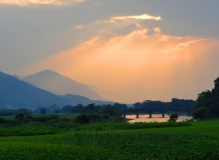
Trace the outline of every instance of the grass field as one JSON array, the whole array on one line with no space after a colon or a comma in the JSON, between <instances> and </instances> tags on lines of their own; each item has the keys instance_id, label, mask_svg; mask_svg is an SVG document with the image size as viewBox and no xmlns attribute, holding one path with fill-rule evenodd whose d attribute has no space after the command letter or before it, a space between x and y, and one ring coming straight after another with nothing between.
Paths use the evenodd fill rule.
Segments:
<instances>
[{"instance_id":1,"label":"grass field","mask_svg":"<svg viewBox=\"0 0 219 160\"><path fill-rule=\"evenodd\" d=\"M112 127L102 130L94 130L91 126L95 124L90 125L84 126L85 128L78 131L71 130L64 133L48 135L34 136L18 136L0 137L0 160L28 159L37 160L37 159L54 160L78 159L87 160L93 160L100 159L104 160L109 159L113 160L118 159L118 160L125 159L129 160L136 159L174 159L186 160L191 159L196 160L215 159L219 159L219 120L212 120L210 121L191 122L192 125L184 126L176 126L168 127L168 126L156 128L152 127L141 129L109 129ZM96 123L97 127L101 125Z\"/></svg>"}]
</instances>

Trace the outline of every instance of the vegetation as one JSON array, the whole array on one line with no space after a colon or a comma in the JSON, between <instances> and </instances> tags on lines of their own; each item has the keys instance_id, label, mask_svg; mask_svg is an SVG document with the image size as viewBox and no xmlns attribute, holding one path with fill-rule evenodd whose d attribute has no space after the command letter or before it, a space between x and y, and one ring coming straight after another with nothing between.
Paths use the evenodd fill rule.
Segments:
<instances>
[{"instance_id":1,"label":"vegetation","mask_svg":"<svg viewBox=\"0 0 219 160\"><path fill-rule=\"evenodd\" d=\"M195 109L194 113L193 114L194 119L198 119L201 120L206 119L210 119L219 118L219 78L217 78L214 82L214 87L211 92L208 90L199 94L196 102Z\"/></svg>"},{"instance_id":2,"label":"vegetation","mask_svg":"<svg viewBox=\"0 0 219 160\"><path fill-rule=\"evenodd\" d=\"M181 160L194 159L198 160L203 159L218 159L219 155L219 130L218 126L219 120L215 121L195 122L192 123L184 122L184 124L191 124L184 126L176 126L182 123L172 123L168 122L162 123L138 123L134 124L122 123L92 123L81 125L79 125L85 127L78 131L71 130L57 134L40 136L19 137L0 137L0 160L25 159L30 159L34 160L43 159L51 160L70 159L88 160L105 159L113 159L117 160L124 159L128 160L135 159L176 159ZM42 129L44 129L50 132L49 127L37 126L40 128L31 128L36 131ZM98 130L97 126L103 128L105 124L105 130ZM129 128L120 127L125 125L130 126ZM172 128L167 124L173 124ZM142 127L150 125L154 127ZM139 128L134 128L139 125ZM161 128L156 126L163 126ZM23 125L22 128L26 128ZM200 132L201 130L205 132Z\"/></svg>"},{"instance_id":3,"label":"vegetation","mask_svg":"<svg viewBox=\"0 0 219 160\"><path fill-rule=\"evenodd\" d=\"M169 122L176 122L178 118L178 114L171 114L170 117Z\"/></svg>"},{"instance_id":4,"label":"vegetation","mask_svg":"<svg viewBox=\"0 0 219 160\"><path fill-rule=\"evenodd\" d=\"M17 110L5 109L0 109L0 116L11 116L8 118L0 117L0 160L29 159L35 160L42 159L53 160L70 159L89 160L104 159L108 160L133 159L174 159L182 160L193 159L195 160L218 159L219 155L219 128L218 126L219 120L214 120L190 122L176 122L178 118L178 114L171 114L169 121L160 123L155 122L151 123L137 123L129 124L122 116L122 110L127 109L127 105L118 103L103 105L96 105L92 103L85 106L79 104L75 106L67 105L60 108L54 104L49 107L38 107L34 113L27 109L23 108ZM198 120L219 118L219 77L214 81L215 87L210 91L202 92L195 103L195 110L192 116ZM147 100L142 103L137 102L133 105L135 109L141 108L146 109L152 112L158 109L160 111L165 108L167 110L172 108L189 112L193 109L194 101L190 100L185 100L173 98L171 102L151 101Z\"/></svg>"},{"instance_id":5,"label":"vegetation","mask_svg":"<svg viewBox=\"0 0 219 160\"><path fill-rule=\"evenodd\" d=\"M155 109L162 110L164 107L167 111L169 108L171 112L171 109L175 108L176 109L184 110L185 111L189 111L193 108L194 102L193 100L188 100L182 99L172 98L171 102L167 102L157 101L146 100L143 102L142 103L138 102L134 104L134 108L143 108L149 110L151 109L152 110L154 109L157 110Z\"/></svg>"}]
</instances>

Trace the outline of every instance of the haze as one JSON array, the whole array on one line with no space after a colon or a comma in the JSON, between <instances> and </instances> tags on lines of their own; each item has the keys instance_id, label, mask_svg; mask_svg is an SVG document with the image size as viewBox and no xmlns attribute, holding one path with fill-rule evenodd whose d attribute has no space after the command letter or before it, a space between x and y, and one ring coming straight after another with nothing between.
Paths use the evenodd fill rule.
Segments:
<instances>
[{"instance_id":1,"label":"haze","mask_svg":"<svg viewBox=\"0 0 219 160\"><path fill-rule=\"evenodd\" d=\"M198 94L204 90L213 88L213 82L219 75L219 23L218 19L219 15L218 9L219 5L219 1L212 1L210 2L205 0L193 1L158 0L154 1L146 0L121 0L117 1L113 0L39 0L0 0L0 70L7 73L25 76L30 75L43 70L49 69L71 78L76 81L88 85L102 96L107 99L120 102L132 103L149 99L154 100L170 101L170 98L196 99Z\"/></svg>"}]
</instances>

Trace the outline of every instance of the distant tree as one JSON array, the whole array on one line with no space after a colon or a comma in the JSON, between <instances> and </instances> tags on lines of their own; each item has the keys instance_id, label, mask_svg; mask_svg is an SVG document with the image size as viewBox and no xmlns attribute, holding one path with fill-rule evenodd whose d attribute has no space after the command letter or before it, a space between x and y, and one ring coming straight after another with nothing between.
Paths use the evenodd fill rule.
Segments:
<instances>
[{"instance_id":1,"label":"distant tree","mask_svg":"<svg viewBox=\"0 0 219 160\"><path fill-rule=\"evenodd\" d=\"M105 114L107 114L111 116L122 116L122 111L118 108L114 106L110 105L107 105L103 107L103 111L101 111Z\"/></svg>"},{"instance_id":2,"label":"distant tree","mask_svg":"<svg viewBox=\"0 0 219 160\"><path fill-rule=\"evenodd\" d=\"M100 106L96 106L93 102L92 104L88 104L88 105L84 107L84 112L87 113L95 113L100 112L102 108Z\"/></svg>"},{"instance_id":3,"label":"distant tree","mask_svg":"<svg viewBox=\"0 0 219 160\"><path fill-rule=\"evenodd\" d=\"M64 106L60 109L61 114L62 113L72 113L73 107L74 106L68 105Z\"/></svg>"},{"instance_id":4,"label":"distant tree","mask_svg":"<svg viewBox=\"0 0 219 160\"><path fill-rule=\"evenodd\" d=\"M176 122L178 118L178 114L171 114L168 121L171 122Z\"/></svg>"},{"instance_id":5,"label":"distant tree","mask_svg":"<svg viewBox=\"0 0 219 160\"><path fill-rule=\"evenodd\" d=\"M32 111L26 108L22 108L18 109L19 114L20 113L24 113L24 115L29 115L33 112Z\"/></svg>"},{"instance_id":6,"label":"distant tree","mask_svg":"<svg viewBox=\"0 0 219 160\"><path fill-rule=\"evenodd\" d=\"M41 115L42 114L46 114L47 113L47 109L45 107L41 107L40 110Z\"/></svg>"},{"instance_id":7,"label":"distant tree","mask_svg":"<svg viewBox=\"0 0 219 160\"><path fill-rule=\"evenodd\" d=\"M58 107L55 111L55 115L56 114L60 113L60 109Z\"/></svg>"},{"instance_id":8,"label":"distant tree","mask_svg":"<svg viewBox=\"0 0 219 160\"><path fill-rule=\"evenodd\" d=\"M137 109L144 107L143 106L143 104L139 102L137 102L133 104L133 107Z\"/></svg>"},{"instance_id":9,"label":"distant tree","mask_svg":"<svg viewBox=\"0 0 219 160\"><path fill-rule=\"evenodd\" d=\"M113 106L116 107L121 110L126 109L127 109L127 105L126 104L118 103L114 103Z\"/></svg>"},{"instance_id":10,"label":"distant tree","mask_svg":"<svg viewBox=\"0 0 219 160\"><path fill-rule=\"evenodd\" d=\"M83 105L79 104L75 106L74 106L72 110L73 113L82 113L82 111L84 107Z\"/></svg>"},{"instance_id":11,"label":"distant tree","mask_svg":"<svg viewBox=\"0 0 219 160\"><path fill-rule=\"evenodd\" d=\"M214 87L211 92L208 90L201 93L198 96L195 107L195 111L193 113L193 118L196 119L210 119L219 118L219 78L217 78L214 82Z\"/></svg>"},{"instance_id":12,"label":"distant tree","mask_svg":"<svg viewBox=\"0 0 219 160\"><path fill-rule=\"evenodd\" d=\"M25 116L25 114L23 113L19 113L15 115L15 119L22 120L24 120Z\"/></svg>"},{"instance_id":13,"label":"distant tree","mask_svg":"<svg viewBox=\"0 0 219 160\"><path fill-rule=\"evenodd\" d=\"M47 108L47 113L50 114L54 114L57 109L59 109L57 105L55 104L52 105L48 107Z\"/></svg>"}]
</instances>

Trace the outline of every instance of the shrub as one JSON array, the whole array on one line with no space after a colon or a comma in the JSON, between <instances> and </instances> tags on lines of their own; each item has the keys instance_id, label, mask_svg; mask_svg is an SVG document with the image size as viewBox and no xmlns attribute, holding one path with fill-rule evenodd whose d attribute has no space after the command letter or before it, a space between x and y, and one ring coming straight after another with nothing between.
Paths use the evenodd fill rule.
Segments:
<instances>
[{"instance_id":1,"label":"shrub","mask_svg":"<svg viewBox=\"0 0 219 160\"><path fill-rule=\"evenodd\" d=\"M167 121L172 122L176 122L178 118L178 114L171 114L169 120Z\"/></svg>"},{"instance_id":2,"label":"shrub","mask_svg":"<svg viewBox=\"0 0 219 160\"><path fill-rule=\"evenodd\" d=\"M89 123L91 119L92 118L88 115L84 114L77 116L75 120L76 123L85 124Z\"/></svg>"},{"instance_id":3,"label":"shrub","mask_svg":"<svg viewBox=\"0 0 219 160\"><path fill-rule=\"evenodd\" d=\"M19 113L15 115L15 119L22 120L20 121L24 120L25 116L24 113Z\"/></svg>"}]
</instances>

